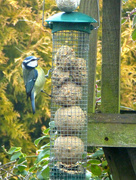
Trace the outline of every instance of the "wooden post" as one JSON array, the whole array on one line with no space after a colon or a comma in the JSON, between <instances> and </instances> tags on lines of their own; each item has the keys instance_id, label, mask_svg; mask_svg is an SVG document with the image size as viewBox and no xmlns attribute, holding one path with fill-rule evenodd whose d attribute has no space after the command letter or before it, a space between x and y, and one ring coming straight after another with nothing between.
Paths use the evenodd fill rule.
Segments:
<instances>
[{"instance_id":1,"label":"wooden post","mask_svg":"<svg viewBox=\"0 0 136 180\"><path fill-rule=\"evenodd\" d=\"M106 156L106 158L110 167L111 172L113 176L113 180L136 180L136 175L133 168L131 161L128 154L127 148L103 148Z\"/></svg>"},{"instance_id":2,"label":"wooden post","mask_svg":"<svg viewBox=\"0 0 136 180\"><path fill-rule=\"evenodd\" d=\"M101 109L103 113L119 113L120 109L119 110L120 104L120 84L119 86L120 80L120 41L121 23L120 25L121 17L121 0L103 0L103 12L102 33L102 54L103 58L102 67L102 102ZM136 175L134 171L133 167L136 163L132 162L132 158L131 155L133 156L129 149L125 148L119 148L103 147L104 151L111 170L113 177L114 180L134 180L136 179Z\"/></svg>"},{"instance_id":3,"label":"wooden post","mask_svg":"<svg viewBox=\"0 0 136 180\"><path fill-rule=\"evenodd\" d=\"M88 113L94 113L95 111L95 90L96 78L95 80L96 72L96 64L97 46L97 30L93 30L91 33L90 37L90 41L89 58L88 68L89 70L88 75L89 79L88 86ZM98 20L98 12L97 1L95 0L81 0L80 11L81 12L93 17L94 19ZM97 24L94 25L97 26Z\"/></svg>"},{"instance_id":4,"label":"wooden post","mask_svg":"<svg viewBox=\"0 0 136 180\"><path fill-rule=\"evenodd\" d=\"M102 97L101 95L102 100L101 109L103 113L119 113L120 111L120 43L121 27L120 23L121 19L121 0L103 0L103 10L102 31L102 89Z\"/></svg>"}]
</instances>

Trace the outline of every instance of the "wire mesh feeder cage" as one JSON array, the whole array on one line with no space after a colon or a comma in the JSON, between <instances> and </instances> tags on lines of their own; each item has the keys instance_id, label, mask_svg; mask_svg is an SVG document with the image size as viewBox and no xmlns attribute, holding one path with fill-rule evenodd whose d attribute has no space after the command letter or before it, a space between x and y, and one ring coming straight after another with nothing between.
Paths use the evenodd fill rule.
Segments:
<instances>
[{"instance_id":1,"label":"wire mesh feeder cage","mask_svg":"<svg viewBox=\"0 0 136 180\"><path fill-rule=\"evenodd\" d=\"M75 180L85 180L85 167L87 159L87 116L88 88L88 63L89 41L89 34L92 28L91 22L97 22L92 18L80 13L71 12L73 13L60 13L51 17L47 21L52 29L53 35L53 42L52 79L52 88L51 111L51 123L52 125L50 131L50 179L53 180Z\"/></svg>"}]
</instances>

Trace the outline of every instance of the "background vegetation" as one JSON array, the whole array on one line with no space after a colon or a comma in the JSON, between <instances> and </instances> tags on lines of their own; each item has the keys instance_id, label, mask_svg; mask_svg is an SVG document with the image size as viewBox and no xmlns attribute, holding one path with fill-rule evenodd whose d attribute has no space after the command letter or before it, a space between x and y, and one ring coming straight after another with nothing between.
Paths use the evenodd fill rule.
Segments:
<instances>
[{"instance_id":1,"label":"background vegetation","mask_svg":"<svg viewBox=\"0 0 136 180\"><path fill-rule=\"evenodd\" d=\"M36 100L36 114L34 115L32 114L30 101L27 101L26 96L24 84L22 76L22 69L21 64L24 58L30 55L35 55L36 57L40 57L39 65L40 64L46 73L51 66L51 54L52 50L51 31L42 26L42 0L23 0L19 1L13 0L0 0L0 37L1 35L0 42L0 148L3 144L7 148L14 146L20 146L25 150L23 151L29 153L33 153L37 150L33 144L34 139L40 135L43 129L45 129L50 117L50 112L49 108L50 104L50 99L46 95L41 93ZM55 8L53 1L46 0L46 17L51 15L56 12ZM48 93L50 90L50 79L46 81L45 89ZM0 161L6 161L5 156L1 151Z\"/></svg>"},{"instance_id":2,"label":"background vegetation","mask_svg":"<svg viewBox=\"0 0 136 180\"><path fill-rule=\"evenodd\" d=\"M131 109L136 110L136 2L132 0L130 0L123 4L122 17L122 24L121 43L121 93L121 105L125 107L127 107Z\"/></svg>"},{"instance_id":3,"label":"background vegetation","mask_svg":"<svg viewBox=\"0 0 136 180\"><path fill-rule=\"evenodd\" d=\"M19 0L21 1L13 0L0 0L0 78L0 155L0 162L5 163L9 160L9 155L20 152L16 158L24 158L26 153L35 156L37 148L33 143L35 139L42 135L42 130L47 137L48 135L47 129L50 116L50 99L45 95L41 93L36 100L36 113L34 116L31 111L31 106L30 102L26 100L26 97L24 83L22 77L22 72L21 63L26 56L33 55L40 57L39 63L46 73L51 66L52 38L50 30L42 26L42 0ZM136 110L136 8L135 10L136 4L135 0L123 0L122 18L121 49L121 108ZM105 169L107 166L103 152L99 149L94 148L94 150L90 150L91 153L95 151L99 153L95 157L98 161L92 161L93 167L88 166L88 169L92 171L94 176L101 176L101 180L104 173L109 174L109 168ZM97 66L97 80L101 80L101 61L102 57L101 52L101 27L99 30ZM58 11L54 0L46 0L45 11L45 19ZM50 79L47 79L45 86L45 90L50 94ZM48 143L48 138L44 138L42 145ZM10 149L7 154L4 152L2 147L4 144L5 150ZM22 147L22 151L20 148L12 150L10 147ZM34 159L29 160L29 165L33 164ZM40 158L43 159L43 153ZM101 4L102 0L99 0ZM98 83L98 84L100 88L100 83Z\"/></svg>"}]
</instances>

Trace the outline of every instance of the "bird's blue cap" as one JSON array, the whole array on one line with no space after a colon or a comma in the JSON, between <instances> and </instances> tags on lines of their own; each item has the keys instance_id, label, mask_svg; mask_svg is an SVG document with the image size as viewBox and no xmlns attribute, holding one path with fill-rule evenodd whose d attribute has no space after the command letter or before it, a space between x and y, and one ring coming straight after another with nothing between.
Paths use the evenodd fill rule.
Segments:
<instances>
[{"instance_id":1,"label":"bird's blue cap","mask_svg":"<svg viewBox=\"0 0 136 180\"><path fill-rule=\"evenodd\" d=\"M25 60L29 61L33 60L37 60L40 59L34 56L29 56L24 59Z\"/></svg>"}]
</instances>

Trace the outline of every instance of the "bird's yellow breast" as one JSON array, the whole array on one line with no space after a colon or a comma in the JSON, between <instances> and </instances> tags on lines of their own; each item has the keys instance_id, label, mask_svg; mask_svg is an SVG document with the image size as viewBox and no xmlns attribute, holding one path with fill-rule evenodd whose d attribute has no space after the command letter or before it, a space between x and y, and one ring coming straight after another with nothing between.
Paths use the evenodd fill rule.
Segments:
<instances>
[{"instance_id":1,"label":"bird's yellow breast","mask_svg":"<svg viewBox=\"0 0 136 180\"><path fill-rule=\"evenodd\" d=\"M38 66L35 68L38 72L38 76L35 82L34 88L34 92L35 96L39 93L40 93L41 89L42 91L45 83L45 74L43 70L40 66Z\"/></svg>"}]
</instances>

